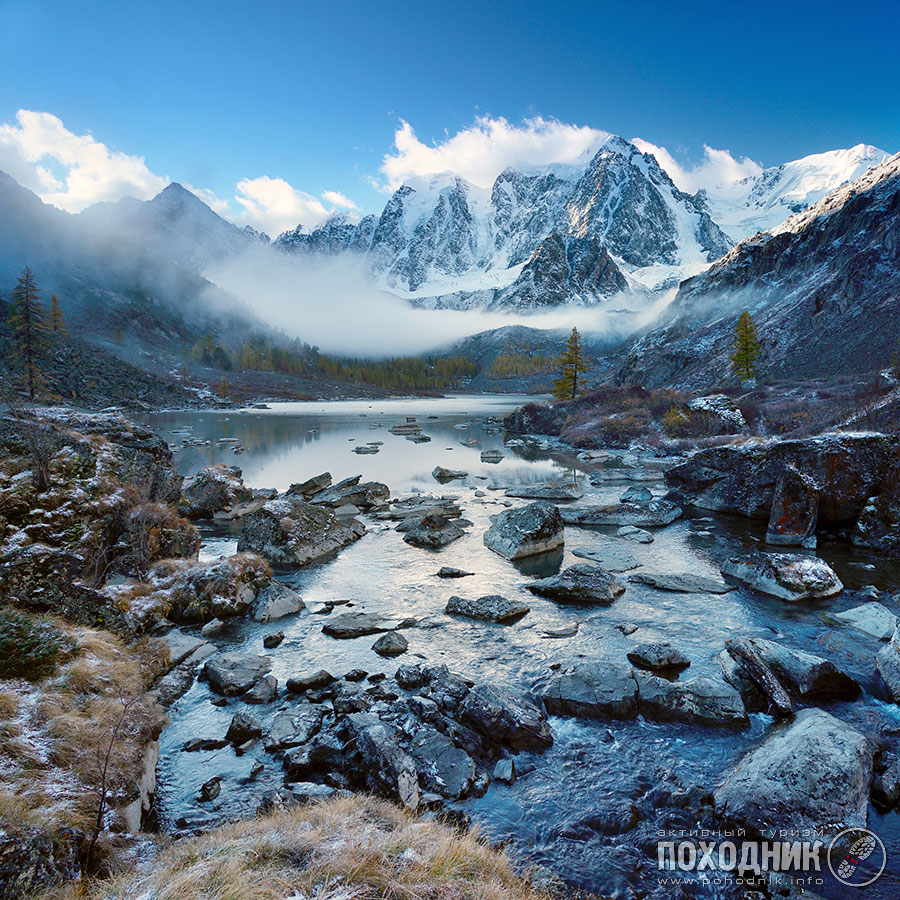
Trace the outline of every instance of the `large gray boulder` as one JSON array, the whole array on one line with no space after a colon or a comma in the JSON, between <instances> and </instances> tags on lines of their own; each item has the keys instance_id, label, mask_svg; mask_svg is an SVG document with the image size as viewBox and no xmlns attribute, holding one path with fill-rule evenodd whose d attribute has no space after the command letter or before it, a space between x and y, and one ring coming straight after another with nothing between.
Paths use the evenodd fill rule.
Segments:
<instances>
[{"instance_id":1,"label":"large gray boulder","mask_svg":"<svg viewBox=\"0 0 900 900\"><path fill-rule=\"evenodd\" d=\"M404 541L413 546L429 549L438 549L464 536L465 532L459 525L437 512L430 512L412 526L404 535Z\"/></svg>"},{"instance_id":2,"label":"large gray boulder","mask_svg":"<svg viewBox=\"0 0 900 900\"><path fill-rule=\"evenodd\" d=\"M620 573L635 569L640 565L625 541L612 538L604 538L598 547L584 548L577 548L572 551L573 555L579 558L590 560L609 572Z\"/></svg>"},{"instance_id":3,"label":"large gray boulder","mask_svg":"<svg viewBox=\"0 0 900 900\"><path fill-rule=\"evenodd\" d=\"M722 567L722 573L740 581L759 591L789 602L825 598L835 595L843 589L843 585L834 571L822 560L816 557L798 554L756 552L744 557L731 558Z\"/></svg>"},{"instance_id":4,"label":"large gray boulder","mask_svg":"<svg viewBox=\"0 0 900 900\"><path fill-rule=\"evenodd\" d=\"M446 799L457 800L465 797L472 787L477 773L474 761L465 751L457 747L450 738L433 727L421 725L415 731L409 744L409 752L418 765L419 781L422 786L439 794Z\"/></svg>"},{"instance_id":5,"label":"large gray boulder","mask_svg":"<svg viewBox=\"0 0 900 900\"><path fill-rule=\"evenodd\" d=\"M724 681L701 675L684 681L672 681L636 668L633 674L637 684L639 712L643 715L652 719L679 721L706 725L729 726L743 726L748 724L748 717L740 693Z\"/></svg>"},{"instance_id":6,"label":"large gray boulder","mask_svg":"<svg viewBox=\"0 0 900 900\"><path fill-rule=\"evenodd\" d=\"M506 497L535 500L560 501L570 501L580 499L583 495L583 490L577 482L559 482L553 481L540 484L522 485L509 488L504 492Z\"/></svg>"},{"instance_id":7,"label":"large gray boulder","mask_svg":"<svg viewBox=\"0 0 900 900\"><path fill-rule=\"evenodd\" d=\"M564 545L564 526L558 508L544 501L538 501L521 508L507 510L495 516L483 539L485 546L507 559L515 560L556 550Z\"/></svg>"},{"instance_id":8,"label":"large gray boulder","mask_svg":"<svg viewBox=\"0 0 900 900\"><path fill-rule=\"evenodd\" d=\"M299 566L308 564L357 540L367 532L364 524L354 518L338 518L332 510L306 502L300 494L287 492L265 503L262 508L244 518L238 545L238 550L253 550L274 564Z\"/></svg>"},{"instance_id":9,"label":"large gray boulder","mask_svg":"<svg viewBox=\"0 0 900 900\"><path fill-rule=\"evenodd\" d=\"M265 736L265 749L270 752L288 749L305 744L319 732L325 715L325 709L320 705L306 704L299 707L293 705L289 711L278 713L272 722Z\"/></svg>"},{"instance_id":10,"label":"large gray boulder","mask_svg":"<svg viewBox=\"0 0 900 900\"><path fill-rule=\"evenodd\" d=\"M560 512L565 524L575 525L583 527L615 526L629 526L645 528L657 528L667 526L682 515L682 509L669 501L661 499L643 503L622 503L600 506L563 507Z\"/></svg>"},{"instance_id":11,"label":"large gray boulder","mask_svg":"<svg viewBox=\"0 0 900 900\"><path fill-rule=\"evenodd\" d=\"M898 623L898 617L880 602L871 602L833 615L835 619L879 640L890 640L893 635Z\"/></svg>"},{"instance_id":12,"label":"large gray boulder","mask_svg":"<svg viewBox=\"0 0 900 900\"><path fill-rule=\"evenodd\" d=\"M359 712L347 716L348 727L358 755L367 786L381 793L397 798L404 807L415 811L419 805L420 793L416 761L400 746L397 730L371 713Z\"/></svg>"},{"instance_id":13,"label":"large gray boulder","mask_svg":"<svg viewBox=\"0 0 900 900\"><path fill-rule=\"evenodd\" d=\"M323 633L338 639L350 639L390 631L405 624L403 620L390 619L375 613L367 613L361 611L340 614L329 620L322 628Z\"/></svg>"},{"instance_id":14,"label":"large gray boulder","mask_svg":"<svg viewBox=\"0 0 900 900\"><path fill-rule=\"evenodd\" d=\"M461 708L462 721L472 727L494 743L505 745L514 750L542 750L552 745L553 739L551 730L542 711L531 702L502 688L482 684L474 687L467 693Z\"/></svg>"},{"instance_id":15,"label":"large gray boulder","mask_svg":"<svg viewBox=\"0 0 900 900\"><path fill-rule=\"evenodd\" d=\"M219 513L226 513L253 502L253 491L243 484L241 468L235 466L219 464L204 468L197 474L184 481L178 508L180 514L192 519L208 519Z\"/></svg>"},{"instance_id":16,"label":"large gray boulder","mask_svg":"<svg viewBox=\"0 0 900 900\"><path fill-rule=\"evenodd\" d=\"M887 689L890 699L895 703L900 703L900 628L896 628L890 642L876 654L875 666Z\"/></svg>"},{"instance_id":17,"label":"large gray boulder","mask_svg":"<svg viewBox=\"0 0 900 900\"><path fill-rule=\"evenodd\" d=\"M361 482L361 476L355 476L346 479L311 496L310 500L311 504L328 506L335 509L348 505L356 506L359 510L368 510L382 505L389 499L390 491L386 484L378 482Z\"/></svg>"},{"instance_id":18,"label":"large gray boulder","mask_svg":"<svg viewBox=\"0 0 900 900\"><path fill-rule=\"evenodd\" d=\"M862 827L866 825L869 794L873 765L873 747L865 737L847 724L816 708L799 711L791 725L778 726L759 747L745 756L715 794L716 805L728 819L748 826L761 833L782 828L789 822L792 828L823 830L827 827Z\"/></svg>"},{"instance_id":19,"label":"large gray boulder","mask_svg":"<svg viewBox=\"0 0 900 900\"><path fill-rule=\"evenodd\" d=\"M819 499L819 487L810 475L801 473L793 464L788 464L777 482L766 537L766 543L776 545L802 545L814 539L818 519Z\"/></svg>"},{"instance_id":20,"label":"large gray boulder","mask_svg":"<svg viewBox=\"0 0 900 900\"><path fill-rule=\"evenodd\" d=\"M270 671L272 663L268 657L242 653L227 653L218 655L208 660L204 666L204 673L212 689L225 696L238 696L250 690L256 682Z\"/></svg>"},{"instance_id":21,"label":"large gray boulder","mask_svg":"<svg viewBox=\"0 0 900 900\"><path fill-rule=\"evenodd\" d=\"M256 621L263 623L276 620L296 613L304 609L305 605L299 594L291 588L281 582L273 581L258 594L251 609L251 617Z\"/></svg>"},{"instance_id":22,"label":"large gray boulder","mask_svg":"<svg viewBox=\"0 0 900 900\"><path fill-rule=\"evenodd\" d=\"M637 715L637 686L631 667L615 659L606 659L581 663L554 676L540 695L548 714L592 718L612 717L626 719Z\"/></svg>"},{"instance_id":23,"label":"large gray boulder","mask_svg":"<svg viewBox=\"0 0 900 900\"><path fill-rule=\"evenodd\" d=\"M753 637L749 642L763 661L772 671L789 693L803 700L814 701L847 700L857 699L861 692L859 684L851 677L836 667L832 662L816 655L789 648L775 642Z\"/></svg>"},{"instance_id":24,"label":"large gray boulder","mask_svg":"<svg viewBox=\"0 0 900 900\"><path fill-rule=\"evenodd\" d=\"M613 575L599 567L584 563L578 563L569 567L558 575L538 580L526 585L529 591L559 602L609 605L625 591L625 585Z\"/></svg>"},{"instance_id":25,"label":"large gray boulder","mask_svg":"<svg viewBox=\"0 0 900 900\"><path fill-rule=\"evenodd\" d=\"M642 571L628 576L630 582L643 584L660 590L685 593L703 593L724 594L734 589L729 585L720 578L698 575L691 573L661 573L649 571Z\"/></svg>"}]
</instances>

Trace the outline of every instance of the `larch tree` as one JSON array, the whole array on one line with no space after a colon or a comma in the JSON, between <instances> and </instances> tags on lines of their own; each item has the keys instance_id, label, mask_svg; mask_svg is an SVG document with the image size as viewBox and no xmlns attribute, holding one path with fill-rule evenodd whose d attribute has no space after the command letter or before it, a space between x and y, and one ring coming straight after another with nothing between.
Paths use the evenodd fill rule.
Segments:
<instances>
[{"instance_id":1,"label":"larch tree","mask_svg":"<svg viewBox=\"0 0 900 900\"><path fill-rule=\"evenodd\" d=\"M67 330L64 323L60 306L59 300L56 294L51 294L50 298L49 329L54 336L61 338L67 336Z\"/></svg>"},{"instance_id":2,"label":"larch tree","mask_svg":"<svg viewBox=\"0 0 900 900\"><path fill-rule=\"evenodd\" d=\"M739 317L735 329L735 334L733 344L734 351L730 357L735 374L744 381L753 378L757 374L756 363L759 353L758 333L749 313L745 310Z\"/></svg>"},{"instance_id":3,"label":"larch tree","mask_svg":"<svg viewBox=\"0 0 900 900\"><path fill-rule=\"evenodd\" d=\"M575 399L578 395L581 384L579 376L588 371L587 361L584 355L580 333L574 326L567 341L566 349L559 359L559 364L562 374L553 384L553 395L559 400Z\"/></svg>"},{"instance_id":4,"label":"larch tree","mask_svg":"<svg viewBox=\"0 0 900 900\"><path fill-rule=\"evenodd\" d=\"M41 363L46 358L47 342L46 312L42 303L34 277L29 267L26 267L20 276L12 298L12 309L9 321L13 334L14 354L21 367L26 390L30 401L34 404L37 389L42 381Z\"/></svg>"}]
</instances>

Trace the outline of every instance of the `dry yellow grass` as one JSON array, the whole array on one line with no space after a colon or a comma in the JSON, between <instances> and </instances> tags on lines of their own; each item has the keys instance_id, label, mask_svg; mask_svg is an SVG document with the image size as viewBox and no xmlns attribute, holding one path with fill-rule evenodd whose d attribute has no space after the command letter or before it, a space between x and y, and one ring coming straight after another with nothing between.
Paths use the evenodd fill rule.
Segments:
<instances>
[{"instance_id":1,"label":"dry yellow grass","mask_svg":"<svg viewBox=\"0 0 900 900\"><path fill-rule=\"evenodd\" d=\"M111 803L114 808L127 801L141 774L145 744L157 736L165 720L163 711L144 693L165 665L166 648L161 641L146 639L126 647L118 636L88 628L74 627L59 620L55 622L72 646L54 674L36 683L6 682L0 695L0 751L10 764L0 767L0 819L7 810L18 810L16 819L53 828L69 824L83 829L92 821L97 809L98 745L108 743L125 699L136 696L142 698L131 707L116 740L110 768Z\"/></svg>"},{"instance_id":2,"label":"dry yellow grass","mask_svg":"<svg viewBox=\"0 0 900 900\"><path fill-rule=\"evenodd\" d=\"M354 795L223 827L203 836L175 843L162 850L150 867L93 884L81 895L77 886L69 886L43 896L42 900L287 900L548 900L550 895L516 872L508 856L479 841L474 833L462 834L434 821L417 818L388 803L361 795Z\"/></svg>"}]
</instances>

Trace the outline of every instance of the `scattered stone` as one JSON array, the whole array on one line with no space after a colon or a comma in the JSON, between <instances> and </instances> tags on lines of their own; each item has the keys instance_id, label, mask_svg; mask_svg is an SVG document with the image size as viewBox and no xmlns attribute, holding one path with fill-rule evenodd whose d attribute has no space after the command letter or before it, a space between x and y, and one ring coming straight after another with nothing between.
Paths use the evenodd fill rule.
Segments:
<instances>
[{"instance_id":1,"label":"scattered stone","mask_svg":"<svg viewBox=\"0 0 900 900\"><path fill-rule=\"evenodd\" d=\"M558 602L587 603L608 605L625 591L625 585L610 573L598 567L583 563L578 563L571 566L558 575L538 580L527 585L528 590Z\"/></svg>"},{"instance_id":2,"label":"scattered stone","mask_svg":"<svg viewBox=\"0 0 900 900\"><path fill-rule=\"evenodd\" d=\"M818 832L837 823L842 827L865 827L873 762L873 748L869 741L846 723L819 709L811 708L799 711L792 724L775 729L759 747L745 756L715 794L716 806L729 818L765 834L788 820L793 827Z\"/></svg>"},{"instance_id":3,"label":"scattered stone","mask_svg":"<svg viewBox=\"0 0 900 900\"><path fill-rule=\"evenodd\" d=\"M221 778L217 776L204 783L201 787L197 797L197 802L209 802L215 799L221 793Z\"/></svg>"},{"instance_id":4,"label":"scattered stone","mask_svg":"<svg viewBox=\"0 0 900 900\"><path fill-rule=\"evenodd\" d=\"M205 467L195 476L185 479L178 508L179 514L192 519L210 519L217 513L228 513L236 508L253 502L253 492L242 483L242 472L239 467L222 464Z\"/></svg>"},{"instance_id":5,"label":"scattered stone","mask_svg":"<svg viewBox=\"0 0 900 900\"><path fill-rule=\"evenodd\" d=\"M665 670L682 669L690 666L690 661L676 648L667 642L641 643L626 654L630 662L640 668L652 670Z\"/></svg>"},{"instance_id":6,"label":"scattered stone","mask_svg":"<svg viewBox=\"0 0 900 900\"><path fill-rule=\"evenodd\" d=\"M643 584L660 590L685 593L704 593L723 594L735 589L721 579L687 573L678 574L674 573L661 573L645 571L628 576L630 582Z\"/></svg>"},{"instance_id":7,"label":"scattered stone","mask_svg":"<svg viewBox=\"0 0 900 900\"><path fill-rule=\"evenodd\" d=\"M354 669L344 675L344 681L357 682L364 680L369 673L362 669Z\"/></svg>"},{"instance_id":8,"label":"scattered stone","mask_svg":"<svg viewBox=\"0 0 900 900\"><path fill-rule=\"evenodd\" d=\"M223 631L225 624L221 619L215 618L205 624L201 629L201 635L205 637L215 636Z\"/></svg>"},{"instance_id":9,"label":"scattered stone","mask_svg":"<svg viewBox=\"0 0 900 900\"><path fill-rule=\"evenodd\" d=\"M283 642L285 635L283 631L267 634L263 639L263 646L267 649L273 649L278 646Z\"/></svg>"},{"instance_id":10,"label":"scattered stone","mask_svg":"<svg viewBox=\"0 0 900 900\"><path fill-rule=\"evenodd\" d=\"M238 745L243 744L250 740L258 738L262 735L262 727L256 719L245 713L239 711L233 718L226 734L226 740L233 744Z\"/></svg>"},{"instance_id":11,"label":"scattered stone","mask_svg":"<svg viewBox=\"0 0 900 900\"><path fill-rule=\"evenodd\" d=\"M577 548L572 551L573 555L579 558L588 559L598 564L605 570L615 573L622 573L636 568L640 565L627 546L622 542L608 539L603 541L599 548Z\"/></svg>"},{"instance_id":12,"label":"scattered stone","mask_svg":"<svg viewBox=\"0 0 900 900\"><path fill-rule=\"evenodd\" d=\"M437 512L431 512L426 515L405 534L403 538L405 542L414 546L429 549L439 549L464 536L465 532L459 525Z\"/></svg>"},{"instance_id":13,"label":"scattered stone","mask_svg":"<svg viewBox=\"0 0 900 900\"><path fill-rule=\"evenodd\" d=\"M645 503L649 502L653 499L653 495L649 488L632 485L621 495L620 502L624 504L633 503Z\"/></svg>"},{"instance_id":14,"label":"scattered stone","mask_svg":"<svg viewBox=\"0 0 900 900\"><path fill-rule=\"evenodd\" d=\"M834 618L857 629L862 632L882 641L890 640L898 624L898 618L879 602L871 602L846 611L834 614Z\"/></svg>"},{"instance_id":15,"label":"scattered stone","mask_svg":"<svg viewBox=\"0 0 900 900\"><path fill-rule=\"evenodd\" d=\"M624 635L628 636L632 634L638 630L639 626L633 623L628 622L617 623L616 628L621 631Z\"/></svg>"},{"instance_id":16,"label":"scattered stone","mask_svg":"<svg viewBox=\"0 0 900 900\"><path fill-rule=\"evenodd\" d=\"M852 678L829 661L816 655L788 648L778 643L758 638L751 638L750 642L760 656L790 693L807 701L854 700L862 693L859 684Z\"/></svg>"},{"instance_id":17,"label":"scattered stone","mask_svg":"<svg viewBox=\"0 0 900 900\"><path fill-rule=\"evenodd\" d=\"M580 622L575 622L557 629L553 629L543 630L541 634L543 638L558 639L575 636L578 632L580 626Z\"/></svg>"},{"instance_id":18,"label":"scattered stone","mask_svg":"<svg viewBox=\"0 0 900 900\"><path fill-rule=\"evenodd\" d=\"M637 669L633 672L637 685L639 710L642 715L661 720L673 720L705 725L728 726L743 726L748 724L747 714L740 694L730 685L724 681L701 675L684 681L674 681Z\"/></svg>"},{"instance_id":19,"label":"scattered stone","mask_svg":"<svg viewBox=\"0 0 900 900\"><path fill-rule=\"evenodd\" d=\"M288 493L299 496L304 499L309 499L331 486L332 482L332 477L329 472L325 472L302 483L296 484L292 484L289 489Z\"/></svg>"},{"instance_id":20,"label":"scattered stone","mask_svg":"<svg viewBox=\"0 0 900 900\"><path fill-rule=\"evenodd\" d=\"M395 631L390 631L379 638L373 643L372 648L375 652L382 656L389 657L400 655L408 650L408 641L404 636Z\"/></svg>"},{"instance_id":21,"label":"scattered stone","mask_svg":"<svg viewBox=\"0 0 900 900\"><path fill-rule=\"evenodd\" d=\"M482 462L495 464L501 462L505 455L499 450L487 450L481 452L480 457Z\"/></svg>"},{"instance_id":22,"label":"scattered stone","mask_svg":"<svg viewBox=\"0 0 900 900\"><path fill-rule=\"evenodd\" d=\"M501 758L495 765L493 772L493 776L494 780L510 785L514 783L516 779L516 770L513 758Z\"/></svg>"},{"instance_id":23,"label":"scattered stone","mask_svg":"<svg viewBox=\"0 0 900 900\"><path fill-rule=\"evenodd\" d=\"M843 590L843 585L832 569L821 558L797 554L757 552L744 557L733 558L722 565L722 572L762 592L789 602L830 597Z\"/></svg>"},{"instance_id":24,"label":"scattered stone","mask_svg":"<svg viewBox=\"0 0 900 900\"><path fill-rule=\"evenodd\" d=\"M292 693L299 693L310 690L320 689L326 687L336 680L333 675L323 669L305 675L293 677L287 680L287 689Z\"/></svg>"},{"instance_id":25,"label":"scattered stone","mask_svg":"<svg viewBox=\"0 0 900 900\"><path fill-rule=\"evenodd\" d=\"M544 501L537 501L522 508L506 510L493 517L492 522L483 539L485 546L507 559L514 560L549 552L564 545L564 527L558 508Z\"/></svg>"},{"instance_id":26,"label":"scattered stone","mask_svg":"<svg viewBox=\"0 0 900 900\"><path fill-rule=\"evenodd\" d=\"M896 703L900 703L900 628L896 628L889 643L876 654L875 667L882 679L887 689L889 699Z\"/></svg>"},{"instance_id":27,"label":"scattered stone","mask_svg":"<svg viewBox=\"0 0 900 900\"><path fill-rule=\"evenodd\" d=\"M320 706L306 704L298 708L293 708L288 712L281 712L276 715L270 726L265 738L265 749L270 752L298 747L305 744L319 732L325 716L325 709Z\"/></svg>"},{"instance_id":28,"label":"scattered stone","mask_svg":"<svg viewBox=\"0 0 900 900\"><path fill-rule=\"evenodd\" d=\"M305 608L305 604L298 593L281 582L274 580L258 594L251 609L251 616L255 621L263 623L279 619L298 612Z\"/></svg>"},{"instance_id":29,"label":"scattered stone","mask_svg":"<svg viewBox=\"0 0 900 900\"><path fill-rule=\"evenodd\" d=\"M346 479L312 496L309 502L315 505L329 506L335 509L349 504L357 507L362 510L369 510L382 505L389 499L390 491L386 484L378 482L361 482L361 476L355 476Z\"/></svg>"},{"instance_id":30,"label":"scattered stone","mask_svg":"<svg viewBox=\"0 0 900 900\"><path fill-rule=\"evenodd\" d=\"M654 539L653 535L649 532L636 526L628 525L620 528L616 531L617 536L632 540L638 543L646 544L653 543Z\"/></svg>"},{"instance_id":31,"label":"scattered stone","mask_svg":"<svg viewBox=\"0 0 900 900\"><path fill-rule=\"evenodd\" d=\"M456 596L451 597L445 608L446 613L474 619L499 623L514 622L530 612L530 607L521 601L510 600L500 595L486 595L475 600L471 600Z\"/></svg>"},{"instance_id":32,"label":"scattered stone","mask_svg":"<svg viewBox=\"0 0 900 900\"><path fill-rule=\"evenodd\" d=\"M273 702L277 696L278 683L276 678L271 675L267 675L262 678L245 694L241 698L244 702L252 704L267 704Z\"/></svg>"},{"instance_id":33,"label":"scattered stone","mask_svg":"<svg viewBox=\"0 0 900 900\"><path fill-rule=\"evenodd\" d=\"M338 639L350 639L389 631L406 624L402 621L388 619L378 614L359 612L341 613L330 620L322 627L323 633Z\"/></svg>"},{"instance_id":34,"label":"scattered stone","mask_svg":"<svg viewBox=\"0 0 900 900\"><path fill-rule=\"evenodd\" d=\"M542 750L552 745L553 737L545 716L538 707L521 697L515 695L502 688L485 685L477 685L468 691L461 708L462 719L494 743L503 744L514 750Z\"/></svg>"},{"instance_id":35,"label":"scattered stone","mask_svg":"<svg viewBox=\"0 0 900 900\"><path fill-rule=\"evenodd\" d=\"M474 573L456 568L443 566L439 570L436 574L438 578L460 578L474 575Z\"/></svg>"},{"instance_id":36,"label":"scattered stone","mask_svg":"<svg viewBox=\"0 0 900 900\"><path fill-rule=\"evenodd\" d=\"M432 472L432 476L440 483L445 483L453 480L464 479L468 476L468 472L446 468L441 466L436 466Z\"/></svg>"},{"instance_id":37,"label":"scattered stone","mask_svg":"<svg viewBox=\"0 0 900 900\"><path fill-rule=\"evenodd\" d=\"M540 696L549 714L593 718L611 717L624 719L633 718L637 713L637 685L630 667L614 659L606 659L578 664L554 676Z\"/></svg>"},{"instance_id":38,"label":"scattered stone","mask_svg":"<svg viewBox=\"0 0 900 900\"><path fill-rule=\"evenodd\" d=\"M891 753L882 753L876 765L876 773L872 785L872 801L883 811L888 811L894 808L900 800L900 758Z\"/></svg>"}]
</instances>

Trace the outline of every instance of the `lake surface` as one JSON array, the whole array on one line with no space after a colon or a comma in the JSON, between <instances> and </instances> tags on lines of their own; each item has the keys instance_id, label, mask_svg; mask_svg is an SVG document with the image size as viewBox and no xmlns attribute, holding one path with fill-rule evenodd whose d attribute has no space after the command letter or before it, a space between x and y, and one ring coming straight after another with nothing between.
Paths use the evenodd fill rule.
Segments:
<instances>
[{"instance_id":1,"label":"lake surface","mask_svg":"<svg viewBox=\"0 0 900 900\"><path fill-rule=\"evenodd\" d=\"M457 496L472 526L465 537L436 552L412 548L387 523L364 517L370 533L328 561L278 576L299 590L309 609L293 617L265 625L239 620L213 640L220 649L269 654L280 685L290 676L324 667L337 676L355 668L391 674L403 662L445 663L457 673L529 693L551 674L551 666L609 653L623 655L638 642L667 639L692 661L686 675L721 675L716 657L730 637L762 636L832 659L861 682L867 695L859 702L825 707L867 733L900 724L898 708L872 698L873 659L879 643L853 630L828 626L821 616L862 603L854 591L868 583L888 592L900 588L898 568L841 544L822 544L819 554L835 567L848 589L836 599L813 605L789 605L740 588L724 595L668 593L628 582L626 592L609 607L561 606L527 592L528 581L580 561L571 551L596 546L615 529L566 528L566 551L517 566L486 549L481 540L492 514L527 501L506 499L503 488L573 475L585 486L583 503L615 502L628 483L591 487L586 476L592 466L543 443L503 434L494 420L531 397L465 396L434 399L273 404L268 410L163 413L142 417L177 448L176 467L186 475L218 461L241 465L248 486L282 489L327 470L336 481L353 474L387 483L394 497L419 492ZM634 822L633 801L659 784L716 786L741 756L758 744L772 724L768 716L757 714L748 729L736 731L648 721L606 722L552 718L555 744L547 753L518 755L518 778L513 786L494 783L483 797L458 804L495 840L505 840L526 860L548 866L570 883L609 897L642 897L656 886L656 840L665 815ZM171 725L162 733L158 811L162 827L173 828L176 820L253 815L262 788L282 785L282 766L261 748L239 758L231 748L186 754L180 748L191 737L222 737L241 702L215 707L207 684L197 682L171 710ZM721 559L759 545L763 524L697 513L656 532L653 544L627 544L640 564L655 571L718 575ZM372 637L338 642L321 633L325 603L349 600L357 610L421 619L419 627L405 631L410 652L392 661L371 651ZM532 612L513 625L496 625L445 616L444 605L454 593L473 598L492 592L526 600ZM880 815L872 809L869 824L888 845L889 870L864 896L886 900L900 896L900 831L897 814ZM225 525L204 530L204 558L235 553L236 537ZM413 415L432 441L418 445L388 430ZM215 774L224 777L222 792L213 805L194 802L200 785ZM468 478L441 486L430 475L436 465L468 471ZM434 577L440 565L464 568L475 576L451 582ZM573 638L548 639L542 633L578 622L581 627ZM731 897L717 888L696 884L685 897ZM264 635L284 630L286 640L274 650L263 650ZM816 888L825 897L860 896L852 889ZM246 709L265 722L282 704ZM498 465L480 461L486 448L505 453ZM382 441L378 454L356 455L354 447ZM661 478L648 485L657 496L666 490ZM625 622L639 626L630 637L617 627ZM259 761L264 773L251 782L250 770Z\"/></svg>"}]
</instances>

